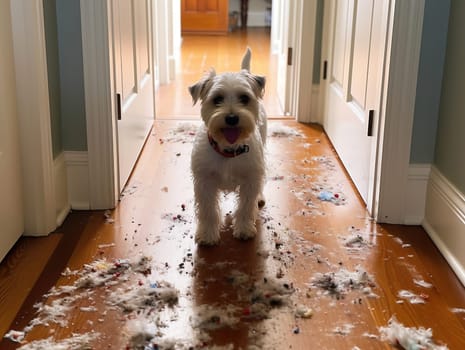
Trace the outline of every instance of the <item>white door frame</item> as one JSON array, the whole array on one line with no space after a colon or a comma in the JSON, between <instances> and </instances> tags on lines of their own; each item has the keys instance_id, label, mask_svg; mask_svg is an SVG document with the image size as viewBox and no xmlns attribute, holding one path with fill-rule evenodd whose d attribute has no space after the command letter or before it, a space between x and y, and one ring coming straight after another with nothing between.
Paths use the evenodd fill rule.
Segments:
<instances>
[{"instance_id":1,"label":"white door frame","mask_svg":"<svg viewBox=\"0 0 465 350\"><path fill-rule=\"evenodd\" d=\"M383 71L383 77L380 88L381 94L379 110L375 118L373 148L369 178L369 190L367 200L367 208L370 214L377 222L402 224L406 222L405 209L410 153L412 127L413 123L416 88L422 31L424 4L424 0L407 1L397 0L391 0L390 5L385 8L389 11ZM323 55L322 60L330 62L329 57L328 37L330 21L329 12L325 9L325 25L323 37ZM326 91L325 85L330 83L326 80L322 82L321 92ZM325 103L322 97L319 103Z\"/></svg>"},{"instance_id":2,"label":"white door frame","mask_svg":"<svg viewBox=\"0 0 465 350\"><path fill-rule=\"evenodd\" d=\"M376 125L378 136L374 177L371 195L373 199L370 211L378 222L404 223L403 205L406 191L417 77L423 20L424 0L408 1L392 0L383 88L382 109ZM56 228L55 192L47 79L42 1L15 0L11 1L17 84L22 152L24 175L24 193L28 193L25 202L26 232L32 234L45 234ZM115 112L112 85L112 68L109 54L110 49L107 0L81 0L81 13L89 164L90 208L95 209L116 207L119 191L117 169ZM303 89L310 80L299 62L310 62L304 58L309 53L301 49L294 62L302 68L296 70L296 90L294 104L300 118L310 115L308 104L308 89ZM305 23L314 23L314 17L307 17L306 10L311 15L314 1L299 0L303 20L295 22L301 40L308 43L308 32L303 30ZM316 103L312 98L310 105Z\"/></svg>"},{"instance_id":3,"label":"white door frame","mask_svg":"<svg viewBox=\"0 0 465 350\"><path fill-rule=\"evenodd\" d=\"M17 0L10 0L11 10L12 28L16 75L17 109L21 149L21 161L23 177L24 231L25 235L45 235L57 228L57 216L54 168L52 144L48 83L43 9L43 1Z\"/></svg>"},{"instance_id":4,"label":"white door frame","mask_svg":"<svg viewBox=\"0 0 465 350\"><path fill-rule=\"evenodd\" d=\"M400 0L391 0L389 29L387 42L382 99L382 104L379 119L375 121L375 129L378 137L372 187L370 186L372 202L372 206L368 208L372 216L377 222L402 224L406 223L406 213L405 208L411 145L419 61L420 55L425 0L406 1Z\"/></svg>"}]
</instances>

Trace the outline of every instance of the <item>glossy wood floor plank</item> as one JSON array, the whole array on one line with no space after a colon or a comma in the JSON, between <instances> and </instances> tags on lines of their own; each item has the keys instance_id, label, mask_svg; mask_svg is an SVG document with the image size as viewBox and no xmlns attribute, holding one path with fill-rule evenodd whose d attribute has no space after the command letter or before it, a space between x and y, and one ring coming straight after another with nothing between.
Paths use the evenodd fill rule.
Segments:
<instances>
[{"instance_id":1,"label":"glossy wood floor plank","mask_svg":"<svg viewBox=\"0 0 465 350\"><path fill-rule=\"evenodd\" d=\"M3 335L8 329L9 325L14 319L19 309L24 301L27 297L40 275L48 260L63 236L57 234L53 234L45 238L21 238L11 251L2 262L0 266L0 334ZM41 249L37 249L37 244L39 240Z\"/></svg>"}]
</instances>

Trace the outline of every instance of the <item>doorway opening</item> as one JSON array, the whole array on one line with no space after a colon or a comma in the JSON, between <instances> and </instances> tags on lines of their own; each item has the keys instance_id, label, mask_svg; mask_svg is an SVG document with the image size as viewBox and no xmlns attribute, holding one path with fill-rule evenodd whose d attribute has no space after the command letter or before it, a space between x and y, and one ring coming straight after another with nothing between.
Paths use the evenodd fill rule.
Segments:
<instances>
[{"instance_id":1,"label":"doorway opening","mask_svg":"<svg viewBox=\"0 0 465 350\"><path fill-rule=\"evenodd\" d=\"M160 120L167 119L193 119L198 120L200 115L200 108L198 104L193 107L191 97L188 92L188 87L199 80L209 69L213 68L219 73L227 71L236 71L240 69L240 62L247 46L251 48L252 52L251 71L255 74L266 76L265 94L263 99L268 118L291 118L285 116L277 92L278 55L273 53L271 47L271 27L263 27L251 27L230 31L225 35L199 35L193 34L183 35L181 45L176 57L175 78L170 83L160 85L156 92L156 119Z\"/></svg>"}]
</instances>

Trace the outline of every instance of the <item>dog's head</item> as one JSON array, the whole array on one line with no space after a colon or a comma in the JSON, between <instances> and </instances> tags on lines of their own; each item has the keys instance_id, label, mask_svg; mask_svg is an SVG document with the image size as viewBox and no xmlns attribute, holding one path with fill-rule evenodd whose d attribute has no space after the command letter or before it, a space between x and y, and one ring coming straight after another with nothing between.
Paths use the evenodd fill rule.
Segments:
<instances>
[{"instance_id":1,"label":"dog's head","mask_svg":"<svg viewBox=\"0 0 465 350\"><path fill-rule=\"evenodd\" d=\"M201 116L205 123L212 138L220 144L229 145L233 145L248 137L254 131L259 120L259 102L263 95L265 83L265 77L251 74L248 69L248 63L243 61L242 70L238 72L229 72L220 74L216 74L214 69L210 70L200 81L189 87L189 91L192 97L194 104L199 100L201 101ZM250 60L250 51L247 51L246 56Z\"/></svg>"}]
</instances>

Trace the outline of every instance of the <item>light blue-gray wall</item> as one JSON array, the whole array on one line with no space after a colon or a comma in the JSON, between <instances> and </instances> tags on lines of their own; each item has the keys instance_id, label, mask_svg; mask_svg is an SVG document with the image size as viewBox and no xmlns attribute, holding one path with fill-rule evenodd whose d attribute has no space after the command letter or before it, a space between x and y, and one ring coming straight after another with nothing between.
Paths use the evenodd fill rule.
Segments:
<instances>
[{"instance_id":1,"label":"light blue-gray wall","mask_svg":"<svg viewBox=\"0 0 465 350\"><path fill-rule=\"evenodd\" d=\"M446 48L450 1L448 0L426 0L425 4L423 29L418 76L415 108L410 159L410 163L432 163L434 157L441 91Z\"/></svg>"},{"instance_id":2,"label":"light blue-gray wall","mask_svg":"<svg viewBox=\"0 0 465 350\"><path fill-rule=\"evenodd\" d=\"M443 175L461 192L465 194L465 95L464 91L465 81L465 1L461 0L452 0L451 3L448 36L445 62L439 113L439 120L437 132L437 139L434 160L434 164Z\"/></svg>"},{"instance_id":3,"label":"light blue-gray wall","mask_svg":"<svg viewBox=\"0 0 465 350\"><path fill-rule=\"evenodd\" d=\"M58 55L60 82L62 142L64 151L87 151L87 142L85 109L84 86L81 30L80 1L74 0L57 0L56 5L58 48Z\"/></svg>"},{"instance_id":4,"label":"light blue-gray wall","mask_svg":"<svg viewBox=\"0 0 465 350\"><path fill-rule=\"evenodd\" d=\"M63 151L62 138L61 107L59 66L58 57L57 22L56 19L56 0L43 0L44 12L44 22L46 42L47 62L49 92L50 108L52 141L53 157L55 158Z\"/></svg>"}]
</instances>

